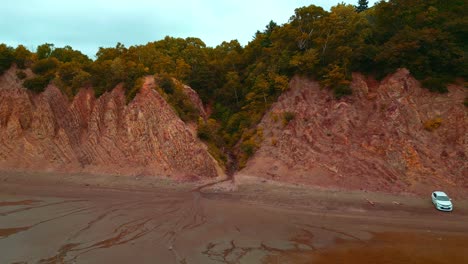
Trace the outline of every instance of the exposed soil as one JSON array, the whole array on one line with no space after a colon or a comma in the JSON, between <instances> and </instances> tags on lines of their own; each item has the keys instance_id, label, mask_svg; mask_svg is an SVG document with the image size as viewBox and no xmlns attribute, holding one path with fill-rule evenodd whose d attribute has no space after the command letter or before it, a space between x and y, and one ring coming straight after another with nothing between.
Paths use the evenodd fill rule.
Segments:
<instances>
[{"instance_id":1,"label":"exposed soil","mask_svg":"<svg viewBox=\"0 0 468 264\"><path fill-rule=\"evenodd\" d=\"M156 175L182 179L203 178L213 178L223 174L217 163L209 154L205 145L197 138L195 125L184 123L173 109L157 91L153 76L147 76L139 92L132 101L128 102L121 84L95 99L93 89L81 89L71 101L64 95L59 88L51 84L42 93L36 94L22 87L22 82L16 76L16 68L13 67L0 77L0 168L4 170L55 171L65 173L99 174L135 176L140 175ZM195 105L202 107L201 102L196 93L189 87L183 88Z\"/></svg>"},{"instance_id":2,"label":"exposed soil","mask_svg":"<svg viewBox=\"0 0 468 264\"><path fill-rule=\"evenodd\" d=\"M329 90L321 88L318 82L304 78L296 77L291 80L288 91L284 92L263 117L256 132L261 135L257 141L259 148L237 175L255 176L277 181L327 187L359 190L360 189L398 193L405 192L423 195L431 192L435 188L442 188L454 195L467 197L468 193L468 152L468 109L463 104L467 94L463 85L450 85L446 94L433 93L426 89L404 69L400 69L379 82L368 78L360 74L354 74L352 83L353 95L337 100ZM293 118L289 121L285 120L287 115ZM429 127L433 122L437 123L434 128Z\"/></svg>"},{"instance_id":3,"label":"exposed soil","mask_svg":"<svg viewBox=\"0 0 468 264\"><path fill-rule=\"evenodd\" d=\"M454 199L455 210L451 213L437 212L428 198L411 195L397 195L359 191L355 192L278 184L255 178L236 179L235 185L230 179L218 179L217 182L191 183L180 183L149 177L134 177L16 173L0 173L0 263L372 263L461 263L468 258L468 224L468 200Z\"/></svg>"}]
</instances>

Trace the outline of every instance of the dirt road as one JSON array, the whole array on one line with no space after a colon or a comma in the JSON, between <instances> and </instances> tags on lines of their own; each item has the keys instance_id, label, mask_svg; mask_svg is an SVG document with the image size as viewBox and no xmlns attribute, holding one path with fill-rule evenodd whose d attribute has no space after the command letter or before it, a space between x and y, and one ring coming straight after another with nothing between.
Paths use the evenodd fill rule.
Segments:
<instances>
[{"instance_id":1,"label":"dirt road","mask_svg":"<svg viewBox=\"0 0 468 264\"><path fill-rule=\"evenodd\" d=\"M465 263L468 259L468 208L466 200L455 201L455 211L451 213L436 212L427 199L408 196L395 196L377 193L319 190L255 183L239 185L236 190L227 191L223 184L199 188L192 184L173 184L152 179L131 179L140 185L113 184L94 179L78 184L72 177L55 180L34 180L29 177L17 178L2 176L0 180L0 263Z\"/></svg>"}]
</instances>

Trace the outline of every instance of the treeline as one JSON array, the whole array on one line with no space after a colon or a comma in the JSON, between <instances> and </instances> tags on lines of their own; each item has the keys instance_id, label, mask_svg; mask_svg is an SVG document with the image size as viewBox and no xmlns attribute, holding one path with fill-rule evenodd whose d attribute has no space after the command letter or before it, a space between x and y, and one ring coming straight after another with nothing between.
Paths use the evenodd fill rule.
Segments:
<instances>
[{"instance_id":1,"label":"treeline","mask_svg":"<svg viewBox=\"0 0 468 264\"><path fill-rule=\"evenodd\" d=\"M210 144L211 149L216 150L218 158L224 160L227 150L236 150L241 167L262 141L262 131L254 129L266 110L288 86L289 79L296 74L309 76L320 81L322 86L332 90L337 98L351 94L350 83L352 71L360 71L380 78L400 67L405 67L429 89L435 92L447 92L446 84L458 77L466 78L468 66L466 61L468 24L466 13L467 0L412 0L390 0L378 2L374 7L367 8L367 1L360 1L358 6L339 4L327 11L315 5L297 8L287 24L279 25L272 21L261 31L257 31L250 43L243 48L236 39L213 47L207 47L203 41L197 38L176 38L170 37L143 45L127 47L119 43L113 48L100 48L94 61L72 47L55 48L53 44L43 44L33 53L21 45L15 48L0 44L0 74L14 63L19 67L18 77L25 78L24 86L39 93L52 81L72 98L81 87L93 87L97 97L120 83L124 84L128 101L134 97L141 85L141 77L148 75L155 75L166 96L180 115L186 120L199 122L199 136ZM196 120L192 107L178 90L172 77L188 84L198 92L212 114L209 120ZM35 75L29 78L21 69L31 68ZM292 118L285 118L286 124Z\"/></svg>"}]
</instances>

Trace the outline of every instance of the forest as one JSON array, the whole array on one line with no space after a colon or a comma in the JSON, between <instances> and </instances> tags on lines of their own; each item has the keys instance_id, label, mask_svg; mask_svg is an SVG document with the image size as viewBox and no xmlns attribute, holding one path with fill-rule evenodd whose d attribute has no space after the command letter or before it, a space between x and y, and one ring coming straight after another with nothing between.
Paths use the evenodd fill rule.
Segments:
<instances>
[{"instance_id":1,"label":"forest","mask_svg":"<svg viewBox=\"0 0 468 264\"><path fill-rule=\"evenodd\" d=\"M127 47L120 43L113 47L100 47L94 60L69 46L57 47L51 43L42 44L33 52L21 45L14 47L0 43L0 75L14 64L18 67L17 76L24 81L24 86L36 93L43 91L48 84L53 83L71 99L82 87L92 87L97 97L112 89L119 83L124 84L128 103L137 94L144 76L153 75L160 87L160 91L185 122L198 122L198 137L209 145L211 153L224 164L229 156L236 156L241 167L255 151L261 141L262 133L256 126L265 112L283 91L287 90L289 79L296 75L302 75L318 80L325 89L330 89L337 99L351 95L353 90L349 87L352 72L361 72L379 79L401 67L406 67L430 92L447 93L446 85L458 78L466 79L468 69L466 60L468 19L466 12L467 0L396 0L380 1L372 7L367 7L367 1L360 1L355 5L338 4L329 11L314 5L297 8L287 23L280 25L271 20L263 30L257 31L249 43L243 47L237 40L226 41L215 47L208 47L199 37L177 38L168 36L163 39L145 44ZM211 114L207 120L199 119L195 109L174 80L178 80L189 85L197 91ZM290 113L282 118L288 122L295 117ZM29 77L25 72L28 67L35 74Z\"/></svg>"}]
</instances>

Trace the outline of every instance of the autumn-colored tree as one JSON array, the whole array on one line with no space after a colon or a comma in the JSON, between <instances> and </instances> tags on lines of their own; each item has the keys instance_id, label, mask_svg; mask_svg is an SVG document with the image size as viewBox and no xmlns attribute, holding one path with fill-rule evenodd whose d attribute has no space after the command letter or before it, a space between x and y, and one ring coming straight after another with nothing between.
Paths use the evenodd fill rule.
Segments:
<instances>
[{"instance_id":1,"label":"autumn-colored tree","mask_svg":"<svg viewBox=\"0 0 468 264\"><path fill-rule=\"evenodd\" d=\"M312 75L315 70L317 65L319 61L319 55L317 50L312 48L311 48L302 53L298 53L292 57L290 61L290 65L295 68L297 73L300 73L308 75Z\"/></svg>"}]
</instances>

